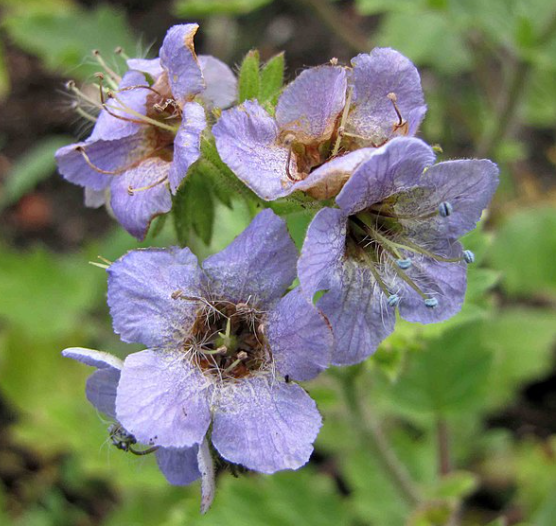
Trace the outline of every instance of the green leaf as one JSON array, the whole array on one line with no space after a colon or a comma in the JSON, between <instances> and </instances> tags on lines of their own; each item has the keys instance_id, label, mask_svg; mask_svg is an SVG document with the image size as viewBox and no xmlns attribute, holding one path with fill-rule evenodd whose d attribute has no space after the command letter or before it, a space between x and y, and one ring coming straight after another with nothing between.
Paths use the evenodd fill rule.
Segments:
<instances>
[{"instance_id":1,"label":"green leaf","mask_svg":"<svg viewBox=\"0 0 556 526\"><path fill-rule=\"evenodd\" d=\"M443 477L439 482L433 493L433 497L438 498L452 498L461 499L466 497L472 493L477 489L479 482L478 476L473 473L466 471L455 471Z\"/></svg>"},{"instance_id":2,"label":"green leaf","mask_svg":"<svg viewBox=\"0 0 556 526\"><path fill-rule=\"evenodd\" d=\"M54 154L57 149L71 142L71 139L63 136L51 136L35 143L31 150L23 154L16 162L8 173L0 200L0 211L6 207L16 202L24 195L34 188L37 184L51 175L56 170L56 163L54 158Z\"/></svg>"},{"instance_id":3,"label":"green leaf","mask_svg":"<svg viewBox=\"0 0 556 526\"><path fill-rule=\"evenodd\" d=\"M189 18L206 17L216 15L223 15L234 16L247 14L272 2L272 0L177 0L174 5L174 11L178 17Z\"/></svg>"},{"instance_id":4,"label":"green leaf","mask_svg":"<svg viewBox=\"0 0 556 526\"><path fill-rule=\"evenodd\" d=\"M5 59L4 48L0 41L0 102L4 100L7 96L10 90L10 83L9 74L7 69L7 65Z\"/></svg>"},{"instance_id":5,"label":"green leaf","mask_svg":"<svg viewBox=\"0 0 556 526\"><path fill-rule=\"evenodd\" d=\"M408 367L400 376L397 383L392 385L390 394L392 403L411 412L416 411L431 415L445 415L461 413L479 405L483 400L492 359L491 353L485 346L481 338L480 323L475 322L457 326L444 332L442 336L431 341L426 350L414 352L407 356Z\"/></svg>"},{"instance_id":6,"label":"green leaf","mask_svg":"<svg viewBox=\"0 0 556 526\"><path fill-rule=\"evenodd\" d=\"M262 103L268 101L275 105L283 85L285 64L284 53L282 52L268 60L263 67L260 74L260 87L259 102Z\"/></svg>"},{"instance_id":7,"label":"green leaf","mask_svg":"<svg viewBox=\"0 0 556 526\"><path fill-rule=\"evenodd\" d=\"M118 10L104 4L93 10L79 8L70 8L63 11L29 13L17 10L5 17L3 26L15 43L24 50L41 58L46 67L52 70L64 72L85 80L102 68L94 62L91 54L94 49L98 49L106 61L114 67L123 66L123 59L114 56L114 49L120 45L130 54L135 54L135 40L123 14Z\"/></svg>"},{"instance_id":8,"label":"green leaf","mask_svg":"<svg viewBox=\"0 0 556 526\"><path fill-rule=\"evenodd\" d=\"M489 260L492 267L503 272L502 285L505 291L512 296L556 295L556 266L554 258L554 246L556 246L556 207L523 209L510 217L504 225L500 228L489 253Z\"/></svg>"},{"instance_id":9,"label":"green leaf","mask_svg":"<svg viewBox=\"0 0 556 526\"><path fill-rule=\"evenodd\" d=\"M243 60L239 73L238 90L238 102L241 103L247 100L258 99L260 92L260 82L259 69L260 63L259 52L256 50L250 50Z\"/></svg>"}]
</instances>

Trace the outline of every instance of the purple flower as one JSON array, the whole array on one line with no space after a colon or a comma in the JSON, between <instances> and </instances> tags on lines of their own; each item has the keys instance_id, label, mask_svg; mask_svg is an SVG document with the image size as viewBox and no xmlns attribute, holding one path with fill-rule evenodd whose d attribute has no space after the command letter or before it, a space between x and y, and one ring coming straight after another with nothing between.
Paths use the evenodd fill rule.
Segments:
<instances>
[{"instance_id":1,"label":"purple flower","mask_svg":"<svg viewBox=\"0 0 556 526\"><path fill-rule=\"evenodd\" d=\"M328 365L333 344L331 331L326 320L298 289L284 293L295 277L296 250L283 221L268 209L258 215L247 229L223 251L206 259L201 269L189 248L133 250L109 267L108 300L115 330L125 342L142 343L150 349L129 355L119 370L114 416L122 427L140 443L178 451L195 447L209 437L216 450L224 459L264 473L285 469L297 469L308 461L322 420L313 400L295 381L311 379Z\"/></svg>"},{"instance_id":2,"label":"purple flower","mask_svg":"<svg viewBox=\"0 0 556 526\"><path fill-rule=\"evenodd\" d=\"M332 324L336 343L332 364L347 365L360 362L374 352L381 341L394 330L396 307L405 320L429 324L448 319L460 310L466 290L466 264L473 261L473 254L463 249L457 238L473 229L492 197L498 184L498 168L489 160L461 160L444 162L434 165L435 156L431 148L417 138L396 138L378 149L369 152L336 198L338 208L325 208L318 212L309 227L298 265L298 274L302 290L311 300L318 291L326 291L316 304Z\"/></svg>"},{"instance_id":3,"label":"purple flower","mask_svg":"<svg viewBox=\"0 0 556 526\"><path fill-rule=\"evenodd\" d=\"M125 229L139 239L143 239L153 218L170 210L172 204L171 193L175 193L191 165L199 158L201 135L206 125L205 108L193 99L197 97L208 109L216 106L225 107L231 104L235 97L236 80L229 67L213 57L196 57L193 45L193 38L198 28L197 23L173 26L168 32L161 47L159 59L128 59L129 71L120 79L108 67L107 76L100 79L103 101L98 103L100 111L91 135L86 141L61 148L56 154L59 171L70 182L85 187L85 201L88 206L99 207L110 195L110 206L115 216ZM82 100L91 100L70 82L69 87ZM112 90L104 82L117 84Z\"/></svg>"},{"instance_id":4,"label":"purple flower","mask_svg":"<svg viewBox=\"0 0 556 526\"><path fill-rule=\"evenodd\" d=\"M372 149L399 135L414 135L426 111L419 75L415 67L407 58L390 48L378 48L367 54L362 54L352 59L351 68L331 64L309 69L303 72L284 90L277 104L275 118L254 100L225 112L213 128L219 154L232 171L262 199L273 200L286 196L295 191L303 191L318 199L327 199L336 196L361 159L360 147Z\"/></svg>"}]
</instances>

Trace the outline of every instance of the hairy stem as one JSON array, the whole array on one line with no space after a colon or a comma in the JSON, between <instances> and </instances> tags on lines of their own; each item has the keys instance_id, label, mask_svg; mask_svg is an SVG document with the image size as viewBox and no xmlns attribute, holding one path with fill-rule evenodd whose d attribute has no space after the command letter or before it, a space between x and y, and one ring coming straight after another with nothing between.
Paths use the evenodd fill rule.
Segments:
<instances>
[{"instance_id":1,"label":"hairy stem","mask_svg":"<svg viewBox=\"0 0 556 526\"><path fill-rule=\"evenodd\" d=\"M363 411L361 403L361 397L357 392L355 375L347 377L342 377L342 384L343 392L353 426L359 434L363 442L371 447L385 473L407 503L412 507L417 506L421 500L419 492L409 474L392 449L377 420L367 411Z\"/></svg>"},{"instance_id":2,"label":"hairy stem","mask_svg":"<svg viewBox=\"0 0 556 526\"><path fill-rule=\"evenodd\" d=\"M307 10L311 10L323 23L332 32L346 45L355 53L369 52L371 47L369 40L363 31L357 26L349 21L341 11L327 0L289 0L292 5L297 6L301 3Z\"/></svg>"}]
</instances>

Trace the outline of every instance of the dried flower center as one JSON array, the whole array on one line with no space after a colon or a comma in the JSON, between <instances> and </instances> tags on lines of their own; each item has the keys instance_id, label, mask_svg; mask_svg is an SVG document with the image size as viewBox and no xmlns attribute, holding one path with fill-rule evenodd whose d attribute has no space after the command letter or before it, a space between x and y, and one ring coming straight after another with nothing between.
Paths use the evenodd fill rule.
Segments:
<instances>
[{"instance_id":1,"label":"dried flower center","mask_svg":"<svg viewBox=\"0 0 556 526\"><path fill-rule=\"evenodd\" d=\"M474 261L473 252L465 250L462 257L450 258L437 254L426 248L425 243L415 243L414 238L425 239L435 218L442 221L453 213L455 207L449 202L442 202L431 213L430 208L422 212L411 203L427 201L426 196L432 191L422 188L398 194L372 206L367 209L349 217L346 247L346 256L363 262L370 270L383 293L388 296L388 303L392 306L396 306L400 299L396 291L391 289L383 275L393 275L403 281L421 296L427 308L435 308L438 304L437 299L423 291L421 286L417 284L408 271L413 266L413 258L420 255L428 257L438 262L457 263L464 261L469 264ZM414 235L420 233L419 237Z\"/></svg>"},{"instance_id":2,"label":"dried flower center","mask_svg":"<svg viewBox=\"0 0 556 526\"><path fill-rule=\"evenodd\" d=\"M211 303L203 302L189 337L184 344L184 351L192 354L192 358L205 373L213 375L222 380L232 378L242 378L260 370L271 363L272 359L270 350L263 333L263 314L246 303L234 303L223 301Z\"/></svg>"}]
</instances>

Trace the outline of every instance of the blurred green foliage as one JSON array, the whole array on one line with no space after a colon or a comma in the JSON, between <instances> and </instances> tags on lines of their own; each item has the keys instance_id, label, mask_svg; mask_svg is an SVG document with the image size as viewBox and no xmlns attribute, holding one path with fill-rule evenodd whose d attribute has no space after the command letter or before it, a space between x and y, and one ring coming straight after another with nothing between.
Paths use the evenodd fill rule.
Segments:
<instances>
[{"instance_id":1,"label":"blurred green foliage","mask_svg":"<svg viewBox=\"0 0 556 526\"><path fill-rule=\"evenodd\" d=\"M554 425L540 434L524 436L489 424L489 419L522 402L520 392L528 383L547 377L553 369L556 334L556 200L550 191L525 202L518 179L511 178L518 161L530 161L539 146L502 127L507 116L499 111L505 108L512 114L506 125L554 128L556 105L556 8L551 0L358 0L334 3L334 9L355 8L361 17L374 16L369 44L395 47L422 67L429 110L422 136L443 146L448 158L461 151L494 155L502 169L502 189L491 215L463 243L476 254L477 263L469 268L469 287L463 312L445 324L422 326L401 321L373 358L360 367L330 371L306 386L324 414L324 425L316 444L315 463L299 471L268 476L245 474L236 479L225 468L219 477L215 504L207 516L198 516L199 487L169 488L151 458L131 458L108 445L107 423L85 402L84 385L90 370L60 357L59 351L69 345L85 345L123 355L136 347L123 345L112 332L105 302L105 271L88 264L100 255L112 261L137 246L187 244L201 258L221 249L243 230L263 204L238 182L219 158L209 133L203 138L202 155L175 199L171 220L159 219L142 245L118 229L88 242L76 253L57 253L42 246L21 250L0 243L0 394L19 415L0 445L13 456L0 458L5 467L26 448L39 457L37 475L26 482L27 492L0 485L0 520L1 524L49 526L101 524L105 526L152 525L313 525L430 526L443 524L464 500L464 524L501 526L503 509L517 508L522 526L553 526L556 477ZM104 4L89 9L69 0L0 0L5 12L0 29L11 44L38 57L47 70L85 80L97 70L89 51L97 47L112 63L114 47L121 46L132 55L137 43L123 11ZM14 162L3 183L0 210L10 207L53 172L52 152L67 140L57 135L45 137ZM251 50L239 66L239 101L259 98L272 113L284 81L284 55L279 53L262 65L260 52ZM411 510L366 438L369 430L378 421L387 442L416 481L425 503ZM207 1L176 0L173 12L185 18L254 16L272 0ZM299 247L313 212L298 212L299 197L271 204L285 219ZM454 472L438 476L438 422L447 425ZM354 419L343 385L354 382L363 411L360 419ZM481 510L472 495L478 491L495 493L496 511ZM0 48L0 99L8 94L9 82ZM90 511L106 502L98 517Z\"/></svg>"}]
</instances>

